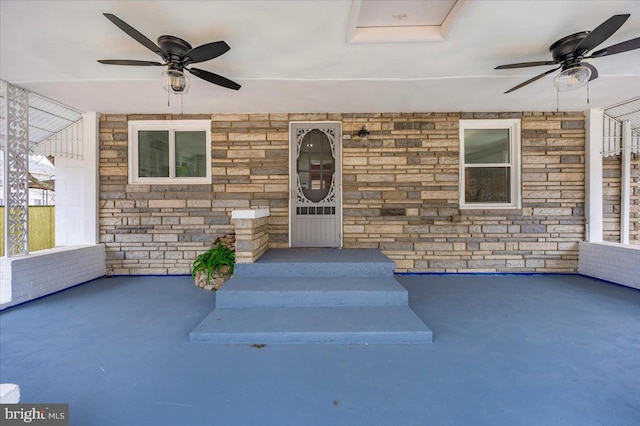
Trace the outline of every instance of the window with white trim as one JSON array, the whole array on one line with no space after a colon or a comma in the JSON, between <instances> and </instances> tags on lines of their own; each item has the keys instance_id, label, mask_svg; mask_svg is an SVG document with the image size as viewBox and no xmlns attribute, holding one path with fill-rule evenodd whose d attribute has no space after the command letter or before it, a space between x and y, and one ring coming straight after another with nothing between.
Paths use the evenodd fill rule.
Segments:
<instances>
[{"instance_id":1,"label":"window with white trim","mask_svg":"<svg viewBox=\"0 0 640 426\"><path fill-rule=\"evenodd\" d=\"M129 147L129 184L196 184L211 183L211 122L207 120L181 120L153 121L142 120L128 122Z\"/></svg>"},{"instance_id":2,"label":"window with white trim","mask_svg":"<svg viewBox=\"0 0 640 426\"><path fill-rule=\"evenodd\" d=\"M520 170L520 135L521 121L517 119L507 119L503 120L460 120L460 208L475 209L515 209L521 207Z\"/></svg>"}]
</instances>

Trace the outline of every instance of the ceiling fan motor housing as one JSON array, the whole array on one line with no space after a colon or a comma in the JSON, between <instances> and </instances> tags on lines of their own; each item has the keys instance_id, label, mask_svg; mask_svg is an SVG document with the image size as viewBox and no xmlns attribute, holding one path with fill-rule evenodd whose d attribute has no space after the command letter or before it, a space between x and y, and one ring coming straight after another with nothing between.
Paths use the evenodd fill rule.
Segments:
<instances>
[{"instance_id":1,"label":"ceiling fan motor housing","mask_svg":"<svg viewBox=\"0 0 640 426\"><path fill-rule=\"evenodd\" d=\"M562 63L562 68L563 70L579 66L586 51L580 52L576 52L576 49L582 41L586 38L590 31L585 31L577 33L565 37L552 44L549 49L554 60L559 63Z\"/></svg>"},{"instance_id":2,"label":"ceiling fan motor housing","mask_svg":"<svg viewBox=\"0 0 640 426\"><path fill-rule=\"evenodd\" d=\"M189 43L184 40L174 36L168 35L163 35L158 38L158 44L168 55L167 60L172 63L180 63L184 54L192 49L192 47ZM188 63L184 61L183 65L188 65Z\"/></svg>"}]
</instances>

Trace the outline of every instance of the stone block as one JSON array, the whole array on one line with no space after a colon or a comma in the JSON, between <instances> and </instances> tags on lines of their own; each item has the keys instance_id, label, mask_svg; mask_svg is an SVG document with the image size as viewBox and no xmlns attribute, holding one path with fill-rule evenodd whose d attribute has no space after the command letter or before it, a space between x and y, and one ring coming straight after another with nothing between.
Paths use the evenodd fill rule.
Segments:
<instances>
[{"instance_id":1,"label":"stone block","mask_svg":"<svg viewBox=\"0 0 640 426\"><path fill-rule=\"evenodd\" d=\"M392 174L364 174L357 176L357 181L362 183L373 182L393 182L395 176Z\"/></svg>"},{"instance_id":2,"label":"stone block","mask_svg":"<svg viewBox=\"0 0 640 426\"><path fill-rule=\"evenodd\" d=\"M522 122L522 130L532 130L530 129L536 130L541 129L548 130L561 129L561 121L534 120L524 119Z\"/></svg>"},{"instance_id":3,"label":"stone block","mask_svg":"<svg viewBox=\"0 0 640 426\"><path fill-rule=\"evenodd\" d=\"M148 203L149 208L186 208L186 200L170 199L169 200L165 199L159 199L157 200L149 200Z\"/></svg>"},{"instance_id":4,"label":"stone block","mask_svg":"<svg viewBox=\"0 0 640 426\"><path fill-rule=\"evenodd\" d=\"M227 158L234 159L242 159L261 158L265 158L265 150L256 149L248 150L230 149L227 153Z\"/></svg>"},{"instance_id":5,"label":"stone block","mask_svg":"<svg viewBox=\"0 0 640 426\"><path fill-rule=\"evenodd\" d=\"M227 192L233 193L234 192L256 192L260 193L264 192L264 185L260 184L246 184L242 185L232 184L228 184L226 187Z\"/></svg>"}]
</instances>

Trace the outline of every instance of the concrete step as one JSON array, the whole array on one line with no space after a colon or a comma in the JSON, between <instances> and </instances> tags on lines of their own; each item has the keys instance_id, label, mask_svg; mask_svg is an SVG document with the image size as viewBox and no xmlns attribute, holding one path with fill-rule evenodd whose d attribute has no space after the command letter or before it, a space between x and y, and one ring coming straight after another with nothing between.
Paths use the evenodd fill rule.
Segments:
<instances>
[{"instance_id":1,"label":"concrete step","mask_svg":"<svg viewBox=\"0 0 640 426\"><path fill-rule=\"evenodd\" d=\"M216 308L280 307L337 306L408 306L408 292L392 277L300 277L264 278L235 276L216 292Z\"/></svg>"},{"instance_id":2,"label":"concrete step","mask_svg":"<svg viewBox=\"0 0 640 426\"><path fill-rule=\"evenodd\" d=\"M372 249L337 249L293 248L291 249L270 249L254 263L248 264L236 264L234 272L235 276L264 278L271 277L315 277L319 276L350 277L393 276L395 263L379 251Z\"/></svg>"},{"instance_id":3,"label":"concrete step","mask_svg":"<svg viewBox=\"0 0 640 426\"><path fill-rule=\"evenodd\" d=\"M295 344L322 343L345 344L407 344L428 343L432 342L432 332L415 314L409 307L389 306L391 307L307 307L214 309L190 334L190 341L196 343L255 344Z\"/></svg>"}]
</instances>

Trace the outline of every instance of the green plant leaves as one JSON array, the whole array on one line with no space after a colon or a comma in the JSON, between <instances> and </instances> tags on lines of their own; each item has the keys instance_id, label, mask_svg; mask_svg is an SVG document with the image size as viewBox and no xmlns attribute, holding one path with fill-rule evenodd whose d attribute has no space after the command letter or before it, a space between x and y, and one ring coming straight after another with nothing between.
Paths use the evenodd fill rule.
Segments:
<instances>
[{"instance_id":1,"label":"green plant leaves","mask_svg":"<svg viewBox=\"0 0 640 426\"><path fill-rule=\"evenodd\" d=\"M214 277L216 272L220 275L232 275L235 263L235 252L219 242L218 245L197 256L192 265L192 277L199 271L207 274L207 281ZM221 270L223 266L228 266L228 272L223 274Z\"/></svg>"}]
</instances>

